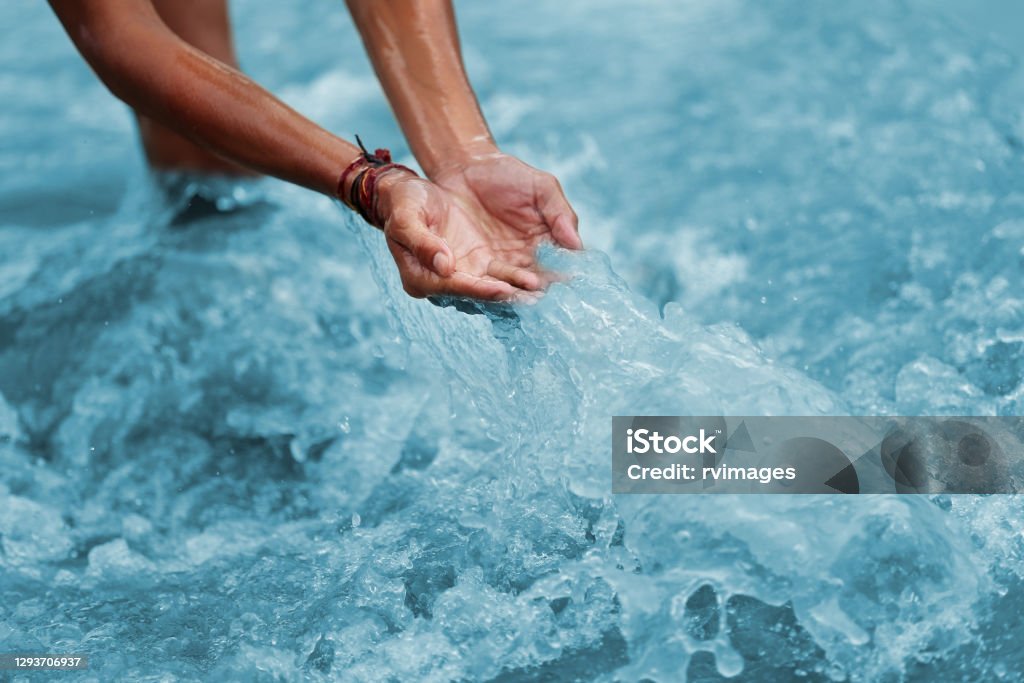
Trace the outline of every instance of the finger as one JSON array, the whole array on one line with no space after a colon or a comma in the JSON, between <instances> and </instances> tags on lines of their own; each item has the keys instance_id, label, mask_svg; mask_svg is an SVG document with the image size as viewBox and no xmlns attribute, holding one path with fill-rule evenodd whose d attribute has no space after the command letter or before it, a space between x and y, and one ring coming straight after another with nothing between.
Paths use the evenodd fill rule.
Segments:
<instances>
[{"instance_id":1,"label":"finger","mask_svg":"<svg viewBox=\"0 0 1024 683\"><path fill-rule=\"evenodd\" d=\"M443 281L444 288L441 293L478 299L494 301L515 301L527 293L522 289L502 280L489 276L477 276L462 272L457 272Z\"/></svg>"},{"instance_id":2,"label":"finger","mask_svg":"<svg viewBox=\"0 0 1024 683\"><path fill-rule=\"evenodd\" d=\"M552 175L548 180L542 184L540 190L541 194L537 199L537 207L542 218L548 227L555 242L561 246L571 249L582 249L583 245L578 232L578 217L566 198L560 184Z\"/></svg>"},{"instance_id":3,"label":"finger","mask_svg":"<svg viewBox=\"0 0 1024 683\"><path fill-rule=\"evenodd\" d=\"M487 275L502 280L522 289L532 291L542 289L546 284L540 273L499 260L492 260L487 269Z\"/></svg>"},{"instance_id":4,"label":"finger","mask_svg":"<svg viewBox=\"0 0 1024 683\"><path fill-rule=\"evenodd\" d=\"M435 287L434 293L452 296L491 301L517 301L530 293L501 280L488 276L476 276L461 272L456 272L451 277L443 279L432 276L434 282L429 285Z\"/></svg>"},{"instance_id":5,"label":"finger","mask_svg":"<svg viewBox=\"0 0 1024 683\"><path fill-rule=\"evenodd\" d=\"M385 223L385 234L413 254L423 267L442 277L447 277L455 271L455 258L444 239L429 230L418 214L407 212L396 212Z\"/></svg>"},{"instance_id":6,"label":"finger","mask_svg":"<svg viewBox=\"0 0 1024 683\"><path fill-rule=\"evenodd\" d=\"M520 251L508 251L502 254L502 261L517 267L524 268L535 268L537 263L537 259L532 251Z\"/></svg>"},{"instance_id":7,"label":"finger","mask_svg":"<svg viewBox=\"0 0 1024 683\"><path fill-rule=\"evenodd\" d=\"M404 291L410 296L416 298L421 298L427 295L430 290L424 287L432 280L441 280L437 276L422 266L416 257L408 249L391 238L386 238L386 244L398 267Z\"/></svg>"},{"instance_id":8,"label":"finger","mask_svg":"<svg viewBox=\"0 0 1024 683\"><path fill-rule=\"evenodd\" d=\"M387 244L401 272L403 289L411 296L417 298L437 294L493 301L522 301L528 293L504 281L488 276L481 277L462 272L455 272L451 276L443 278L424 267L415 256L403 245L389 238Z\"/></svg>"},{"instance_id":9,"label":"finger","mask_svg":"<svg viewBox=\"0 0 1024 683\"><path fill-rule=\"evenodd\" d=\"M562 283L570 281L572 278L568 274L550 270L542 269L540 273L545 282L545 288L553 283Z\"/></svg>"},{"instance_id":10,"label":"finger","mask_svg":"<svg viewBox=\"0 0 1024 683\"><path fill-rule=\"evenodd\" d=\"M552 228L552 236L558 244L569 249L579 250L583 248L583 244L578 231L578 220L573 212L571 216L564 214L555 219Z\"/></svg>"}]
</instances>

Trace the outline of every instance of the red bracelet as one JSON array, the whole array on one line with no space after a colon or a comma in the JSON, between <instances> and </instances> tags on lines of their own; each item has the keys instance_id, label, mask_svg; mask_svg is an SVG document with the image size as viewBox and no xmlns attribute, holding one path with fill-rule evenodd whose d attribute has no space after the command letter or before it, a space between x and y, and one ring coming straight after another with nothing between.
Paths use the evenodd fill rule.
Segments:
<instances>
[{"instance_id":1,"label":"red bracelet","mask_svg":"<svg viewBox=\"0 0 1024 683\"><path fill-rule=\"evenodd\" d=\"M415 171L403 165L392 162L390 151L379 147L372 155L368 152L357 134L356 139L361 151L360 155L347 166L340 175L336 194L347 206L355 211L369 223L382 229L385 219L379 215L378 200L376 189L379 178L388 172L398 169L416 175ZM356 173L347 193L345 189L349 177Z\"/></svg>"}]
</instances>

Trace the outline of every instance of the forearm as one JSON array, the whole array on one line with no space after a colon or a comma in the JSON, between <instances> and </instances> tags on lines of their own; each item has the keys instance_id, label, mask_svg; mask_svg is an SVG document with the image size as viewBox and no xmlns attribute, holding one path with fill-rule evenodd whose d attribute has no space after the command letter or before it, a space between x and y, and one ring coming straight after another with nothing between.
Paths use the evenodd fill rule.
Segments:
<instances>
[{"instance_id":1,"label":"forearm","mask_svg":"<svg viewBox=\"0 0 1024 683\"><path fill-rule=\"evenodd\" d=\"M237 71L205 55L178 38L160 20L149 3L130 0L114 0L117 5L96 0L79 4L80 0L55 0L51 3L80 51L111 91L138 112L162 124L215 153L247 167L333 196L341 169L359 153L357 148L314 124Z\"/></svg>"},{"instance_id":2,"label":"forearm","mask_svg":"<svg viewBox=\"0 0 1024 683\"><path fill-rule=\"evenodd\" d=\"M466 75L462 59L454 13L450 0L346 0L365 44L372 63L414 154L428 176L435 178L447 170L461 166L476 157L496 153L496 146Z\"/></svg>"}]
</instances>

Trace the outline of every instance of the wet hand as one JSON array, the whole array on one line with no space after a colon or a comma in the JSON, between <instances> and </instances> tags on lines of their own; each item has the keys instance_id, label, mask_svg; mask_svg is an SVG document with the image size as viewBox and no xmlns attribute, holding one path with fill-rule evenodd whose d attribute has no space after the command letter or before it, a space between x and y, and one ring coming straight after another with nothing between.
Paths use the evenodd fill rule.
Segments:
<instances>
[{"instance_id":1,"label":"wet hand","mask_svg":"<svg viewBox=\"0 0 1024 683\"><path fill-rule=\"evenodd\" d=\"M471 173L467 182L448 175L446 188L409 174L395 173L382 177L378 192L381 215L386 216L383 228L389 249L397 264L405 291L412 296L448 295L490 300L520 300L533 298L552 280L536 263L536 247L547 239L569 248L581 247L576 230L576 218L553 178L507 156L514 164L502 162L481 173Z\"/></svg>"},{"instance_id":2,"label":"wet hand","mask_svg":"<svg viewBox=\"0 0 1024 683\"><path fill-rule=\"evenodd\" d=\"M578 232L578 218L565 196L558 180L552 175L534 168L514 157L495 151L476 156L458 166L438 172L432 179L436 184L452 193L471 216L488 225L501 234L516 235L535 246L541 241L548 240L568 249L582 249L582 244Z\"/></svg>"},{"instance_id":3,"label":"wet hand","mask_svg":"<svg viewBox=\"0 0 1024 683\"><path fill-rule=\"evenodd\" d=\"M390 251L396 263L405 292L417 298L435 295L445 295L487 300L506 301L528 299L546 284L538 272L525 267L528 261L521 256L528 250L528 243L517 235L497 234L491 225L476 221L449 192L428 181L409 174L390 174L381 179L378 194L381 215L385 217L382 228Z\"/></svg>"}]
</instances>

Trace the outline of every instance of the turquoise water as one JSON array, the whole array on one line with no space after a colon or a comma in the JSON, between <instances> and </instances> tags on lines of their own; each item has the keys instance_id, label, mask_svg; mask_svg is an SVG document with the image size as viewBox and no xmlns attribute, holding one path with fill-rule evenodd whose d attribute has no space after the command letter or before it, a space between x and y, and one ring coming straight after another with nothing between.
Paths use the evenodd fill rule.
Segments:
<instances>
[{"instance_id":1,"label":"turquoise water","mask_svg":"<svg viewBox=\"0 0 1024 683\"><path fill-rule=\"evenodd\" d=\"M460 3L467 62L496 135L506 148L559 175L580 212L589 253L545 255L576 277L512 316L468 315L404 297L379 239L326 199L270 181L235 186L146 179L128 115L81 66L46 6L21 0L2 7L0 147L0 652L89 653L90 669L68 680L607 681L858 681L1021 680L1023 511L1016 497L610 497L608 436L612 414L1020 414L1024 333L1024 108L1017 57L973 21L918 3L607 2ZM243 64L261 82L331 129L404 151L347 18L335 2L249 2L235 4Z\"/></svg>"}]
</instances>

